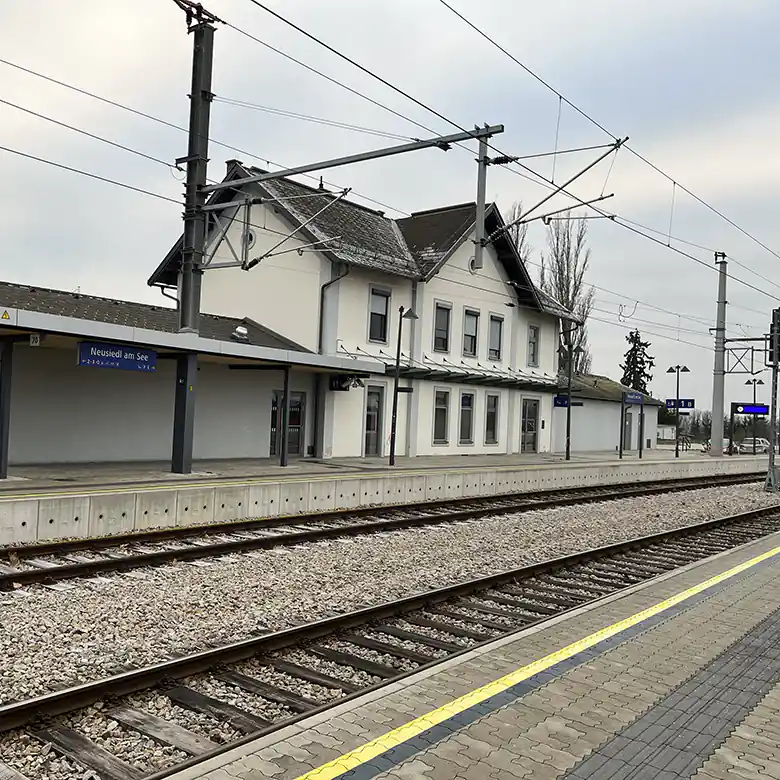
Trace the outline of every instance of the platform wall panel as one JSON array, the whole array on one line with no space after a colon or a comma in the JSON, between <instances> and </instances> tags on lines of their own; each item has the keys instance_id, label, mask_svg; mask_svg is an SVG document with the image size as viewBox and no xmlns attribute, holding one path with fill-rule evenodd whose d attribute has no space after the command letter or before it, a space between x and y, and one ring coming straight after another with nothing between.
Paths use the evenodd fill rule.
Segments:
<instances>
[{"instance_id":1,"label":"platform wall panel","mask_svg":"<svg viewBox=\"0 0 780 780\"><path fill-rule=\"evenodd\" d=\"M233 485L122 489L80 495L0 498L0 546L76 537L101 536L152 528L198 525L242 519L315 514L334 510L515 493L527 493L568 488L637 483L667 479L706 477L715 474L739 474L759 471L766 467L765 458L747 458L577 463L519 467L437 469L426 472L390 472L361 476L336 474L325 479L291 478L279 481L237 483Z\"/></svg>"}]
</instances>

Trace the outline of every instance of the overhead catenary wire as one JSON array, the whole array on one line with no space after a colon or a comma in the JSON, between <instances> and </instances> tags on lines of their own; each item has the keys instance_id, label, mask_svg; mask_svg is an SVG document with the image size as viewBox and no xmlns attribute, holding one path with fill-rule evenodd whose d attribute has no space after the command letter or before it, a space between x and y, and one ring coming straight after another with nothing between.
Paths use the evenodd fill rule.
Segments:
<instances>
[{"instance_id":1,"label":"overhead catenary wire","mask_svg":"<svg viewBox=\"0 0 780 780\"><path fill-rule=\"evenodd\" d=\"M0 63L4 64L45 80L97 100L121 109L142 117L179 131L183 132L187 132L186 128L142 111L133 108L126 105L75 86L25 67L1 58L0 59ZM294 61L304 67L339 85L354 92L363 98L375 103L380 106L387 109L387 107L348 87L324 74L317 70L310 67L296 59L290 57L280 50L267 44L261 40L242 30L229 25L238 31L265 46L272 49ZM285 167L283 165L246 151L239 148L222 142L218 140L211 138L211 142L223 147L231 150L243 155L246 155L255 159L263 160L278 167ZM353 191L354 195L362 199L404 215L408 215L410 213L398 208ZM404 115L398 114L403 118L414 123L430 132L434 132L425 126L410 119ZM763 277L735 260L735 263L757 275L765 281L770 281ZM142 156L147 156L145 153L127 148L127 150ZM675 237L676 240L682 243L694 244L683 239ZM78 132L82 132L87 135L92 135L84 131L73 127L69 128ZM106 139L101 139L106 142L121 148L121 145L112 143ZM731 275L728 276L738 282L742 283L740 279ZM155 160L157 161L170 167L170 163L160 160ZM328 185L338 189L338 185L328 182ZM625 222L632 222L632 221L622 217L619 218ZM317 178L313 176L307 176L307 178L317 181ZM750 285L747 285L753 289L766 294L762 291ZM682 253L686 256L696 260L696 259L686 253ZM606 213L596 209L599 213L606 216ZM644 226L640 226L649 230L655 230ZM540 174L533 172L539 177L543 179ZM59 123L67 127L69 126L64 123ZM593 148L603 148L600 145ZM59 121L51 119L51 121L57 122ZM643 235L637 231L633 231L641 235ZM711 267L705 263L705 267ZM49 118L41 115L42 118ZM648 236L644 236L647 238L652 238ZM524 176L525 179L530 177ZM511 172L517 173L515 170ZM590 207L595 209L593 205ZM696 262L704 262L698 260ZM638 225L640 223L633 223ZM582 148L586 149L587 147Z\"/></svg>"},{"instance_id":2,"label":"overhead catenary wire","mask_svg":"<svg viewBox=\"0 0 780 780\"><path fill-rule=\"evenodd\" d=\"M617 136L557 90L554 87L456 9L446 0L438 1L459 18L473 30L512 60L527 73L553 93L562 101L607 135L617 141ZM684 192L778 259L780 259L780 254L771 248L765 243L733 221L720 210L697 195L629 145L625 143L624 148Z\"/></svg>"},{"instance_id":3,"label":"overhead catenary wire","mask_svg":"<svg viewBox=\"0 0 780 780\"><path fill-rule=\"evenodd\" d=\"M172 163L143 152L110 140L106 138L58 120L50 116L46 115L4 99L0 98L0 104L10 107L41 119L111 146L165 166L172 169L177 167Z\"/></svg>"},{"instance_id":4,"label":"overhead catenary wire","mask_svg":"<svg viewBox=\"0 0 780 780\"><path fill-rule=\"evenodd\" d=\"M161 122L161 123L173 128L184 131L184 129L178 126L160 119L151 115L140 112L128 107L121 104L115 101L110 100L94 94L95 93L90 93L73 86L49 77L43 75L22 67L23 66L18 66L5 60L0 59L0 62L2 62L13 67L17 67L22 70L45 79L52 81L60 85L77 91L108 103L112 105L116 106L140 115L157 122ZM82 173L89 176L113 183L115 183L121 186L151 195L155 197L161 197L155 193L148 192L139 188L135 188L130 185L126 185L120 182L117 182L106 177L102 177L84 172L77 169L71 169L66 166L59 166L67 169L72 170L77 173ZM231 147L227 145L215 140L214 143L216 143L226 147L226 148L230 148L242 154L248 154L253 157L257 156L234 147ZM399 212L400 213L407 213L393 207L388 206L377 201L372 201L374 202ZM32 155L27 155L32 159L38 159L42 162L52 162L42 159L33 157ZM171 165L163 161L158 161L166 165ZM537 156L544 156L542 155L530 155L526 157ZM251 226L261 229L264 229L256 225ZM595 148L603 148L603 146L592 147ZM366 196L361 196L368 200L373 200L364 197ZM682 239L675 239L681 241L685 241ZM135 151L128 148L128 151ZM691 256L687 255L685 255L693 258L691 259L696 259ZM257 159L262 159L264 158L257 157ZM51 164L58 165L60 164L52 163ZM408 120L408 116L404 118ZM59 123L62 124L67 127L64 123ZM589 148L590 147L585 147L582 149ZM313 179L316 177L308 177ZM71 128L78 130L77 128ZM629 221L628 219L623 221ZM651 304L645 304L651 306ZM91 134L86 133L90 136ZM706 266L707 264L702 263ZM740 282L741 280L736 279ZM755 326L749 326L752 327L757 327ZM692 243L691 241L687 243ZM696 260L699 262L704 262L700 261ZM731 278L736 278L735 276ZM757 289L756 287L752 289ZM755 311L754 309L750 311Z\"/></svg>"},{"instance_id":5,"label":"overhead catenary wire","mask_svg":"<svg viewBox=\"0 0 780 780\"><path fill-rule=\"evenodd\" d=\"M709 347L704 345L682 340L678 338L664 334L654 332L643 328L642 332L646 334L665 339L712 351L714 351L713 347ZM496 293L494 291L458 280L442 276L439 276L441 280L478 291L490 293ZM590 315L587 319L628 330L634 330L634 327L610 320L606 320ZM667 327L660 323L656 324ZM507 298L512 298L508 294Z\"/></svg>"},{"instance_id":6,"label":"overhead catenary wire","mask_svg":"<svg viewBox=\"0 0 780 780\"><path fill-rule=\"evenodd\" d=\"M135 187L111 178L102 176L68 166L49 160L8 148L7 151L21 156L68 170L72 172L145 194L175 202L177 200L144 189ZM57 125L85 135L91 138L114 146L128 152L136 154L168 167L169 163L163 160L149 156L130 147L115 143L98 135L88 132L12 103L0 99L0 101L45 120L50 121ZM266 230L266 228L249 222L250 227L261 230Z\"/></svg>"},{"instance_id":7,"label":"overhead catenary wire","mask_svg":"<svg viewBox=\"0 0 780 780\"><path fill-rule=\"evenodd\" d=\"M149 190L125 183L112 178L103 176L37 156L4 146L0 146L0 151L2 151L35 161L106 183L175 204L181 207L181 201Z\"/></svg>"},{"instance_id":8,"label":"overhead catenary wire","mask_svg":"<svg viewBox=\"0 0 780 780\"><path fill-rule=\"evenodd\" d=\"M464 132L469 132L461 125L371 70L316 36L257 0L248 1L367 75L449 124ZM586 204L583 200L563 189L558 190L604 216L608 216L616 223L647 239L678 253L711 270L717 270L713 266L690 254L662 242L622 222L618 222L618 218L605 212L591 204ZM555 189L559 189L545 176L523 164L514 158L512 162ZM780 301L777 297L731 274L726 275L734 281L775 300ZM505 158L512 157L488 142L489 147ZM408 117L404 117L408 121L433 133L433 130ZM511 168L506 169L525 178L529 177ZM234 28L265 45L266 44L238 28ZM349 87L348 89L362 97L367 97ZM389 109L393 114L404 116L393 109ZM388 108L370 98L370 102ZM607 132L617 142L617 137ZM686 189L677 183L682 190ZM336 81L326 76L330 81ZM315 70L305 65L310 70Z\"/></svg>"},{"instance_id":9,"label":"overhead catenary wire","mask_svg":"<svg viewBox=\"0 0 780 780\"><path fill-rule=\"evenodd\" d=\"M5 151L29 159L46 164L93 179L173 203L180 206L180 201L157 193L89 172L32 155L4 146L0 146L0 151ZM711 346L707 347L644 329L645 333L658 337L663 338L701 348L712 350ZM633 327L591 316L588 318L617 327L632 330ZM450 282L486 292L491 291L451 279ZM662 323L653 323L658 326ZM260 227L253 224L252 227Z\"/></svg>"},{"instance_id":10,"label":"overhead catenary wire","mask_svg":"<svg viewBox=\"0 0 780 780\"><path fill-rule=\"evenodd\" d=\"M225 104L269 113L325 125L403 141L418 141L418 138L375 128L370 128L338 120L313 116L308 114L257 104L251 101L235 98L216 95L212 102ZM512 157L518 160L537 159L549 157L556 157L564 155L608 148L610 144L598 144L551 151L526 154ZM285 56L283 52L272 47L276 51ZM432 133L436 131L425 128ZM293 59L297 64L300 61ZM358 93L363 97L363 93Z\"/></svg>"},{"instance_id":11,"label":"overhead catenary wire","mask_svg":"<svg viewBox=\"0 0 780 780\"><path fill-rule=\"evenodd\" d=\"M330 119L324 118L272 107L260 105L246 101L230 98L215 96L214 101L222 104L264 112L276 115L333 127L396 140L407 141L413 141L411 137L376 129Z\"/></svg>"},{"instance_id":12,"label":"overhead catenary wire","mask_svg":"<svg viewBox=\"0 0 780 780\"><path fill-rule=\"evenodd\" d=\"M187 128L113 100L52 77L0 57L0 63L75 92L170 128L185 133L189 132ZM221 141L209 136L209 142L221 147L256 160L263 161L278 168L284 169L290 167L285 165ZM383 208L409 217L408 212L377 200L352 190L353 195ZM331 182L323 182L333 188L339 190L344 188ZM319 178L311 175L303 175L308 179L319 182Z\"/></svg>"},{"instance_id":13,"label":"overhead catenary wire","mask_svg":"<svg viewBox=\"0 0 780 780\"><path fill-rule=\"evenodd\" d=\"M181 201L154 192L89 172L32 155L4 146L0 146L0 151L8 152L22 157L46 164L93 179L143 194L179 205ZM491 291L450 279L451 283L460 284L486 292ZM592 317L595 321L602 321L608 324L619 327L628 327L620 324ZM682 340L659 334L645 331L650 334L662 338L670 338L677 342ZM704 348L691 342L681 342Z\"/></svg>"},{"instance_id":14,"label":"overhead catenary wire","mask_svg":"<svg viewBox=\"0 0 780 780\"><path fill-rule=\"evenodd\" d=\"M633 295L618 292L593 283L587 283L586 287L629 301L674 317L680 317L701 324L716 324L714 319L708 318L672 311L640 299ZM487 278L484 274L475 273L470 270L455 267L448 270L457 272L470 277ZM525 257L522 261L525 266L533 266L540 269L544 266L542 264ZM740 308L763 316L767 313L733 304L729 305L735 308ZM762 328L758 325L743 323L731 323L735 325L751 328ZM473 287L479 290L488 291L484 288Z\"/></svg>"}]
</instances>

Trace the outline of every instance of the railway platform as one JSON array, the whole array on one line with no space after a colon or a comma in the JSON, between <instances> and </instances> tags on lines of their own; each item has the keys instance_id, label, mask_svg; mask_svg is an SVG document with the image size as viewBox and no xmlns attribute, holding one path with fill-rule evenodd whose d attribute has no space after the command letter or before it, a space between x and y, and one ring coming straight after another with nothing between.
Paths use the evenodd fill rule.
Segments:
<instances>
[{"instance_id":1,"label":"railway platform","mask_svg":"<svg viewBox=\"0 0 780 780\"><path fill-rule=\"evenodd\" d=\"M773 535L678 570L472 650L378 690L366 694L169 776L174 780L370 780L490 780L522 778L537 780L727 780L780 777L780 534Z\"/></svg>"},{"instance_id":2,"label":"railway platform","mask_svg":"<svg viewBox=\"0 0 780 780\"><path fill-rule=\"evenodd\" d=\"M765 455L715 459L692 451L675 460L673 452L654 450L640 461L635 454L620 461L613 452L578 455L568 462L554 454L400 458L393 469L377 459L347 459L336 461L299 461L285 469L265 461L224 461L196 463L197 474L171 475L162 464L96 464L14 467L11 479L0 483L0 545L143 531L147 529L199 525L251 518L273 518L282 516L431 501L667 480L710 477L714 475L756 473L766 468Z\"/></svg>"}]
</instances>

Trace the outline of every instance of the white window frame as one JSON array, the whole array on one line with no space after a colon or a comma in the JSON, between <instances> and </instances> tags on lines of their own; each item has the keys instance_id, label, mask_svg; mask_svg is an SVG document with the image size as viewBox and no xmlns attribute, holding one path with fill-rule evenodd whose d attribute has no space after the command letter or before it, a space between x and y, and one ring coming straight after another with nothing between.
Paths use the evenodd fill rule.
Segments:
<instances>
[{"instance_id":1,"label":"white window frame","mask_svg":"<svg viewBox=\"0 0 780 780\"><path fill-rule=\"evenodd\" d=\"M449 354L451 350L452 330L452 312L453 308L452 303L440 300L434 300L434 312L432 328L432 347L433 351L442 354ZM439 308L448 310L447 345L445 349L438 348L436 345L436 316Z\"/></svg>"},{"instance_id":2,"label":"white window frame","mask_svg":"<svg viewBox=\"0 0 780 780\"><path fill-rule=\"evenodd\" d=\"M487 392L485 398L485 434L484 441L485 445L498 445L499 441L500 409L501 411L501 397L500 393L493 393ZM488 439L488 425L487 423L489 411L489 398L496 398L495 421L495 439L493 440Z\"/></svg>"},{"instance_id":3,"label":"white window frame","mask_svg":"<svg viewBox=\"0 0 780 780\"><path fill-rule=\"evenodd\" d=\"M527 327L527 342L526 346L527 350L527 358L526 362L529 367L539 367L540 363L541 337L541 326L535 323L529 323ZM536 354L534 362L531 359L530 351L530 346L532 342L531 337L532 328L536 333L535 345L536 347Z\"/></svg>"},{"instance_id":4,"label":"white window frame","mask_svg":"<svg viewBox=\"0 0 780 780\"><path fill-rule=\"evenodd\" d=\"M489 361L496 362L501 362L503 358L504 335L505 317L499 314L491 312L489 315L488 326L488 350L487 355ZM498 353L498 357L491 357L491 336L492 324L495 320L500 323L500 327Z\"/></svg>"},{"instance_id":5,"label":"white window frame","mask_svg":"<svg viewBox=\"0 0 780 780\"><path fill-rule=\"evenodd\" d=\"M432 442L433 446L448 446L450 438L450 422L451 400L452 394L449 388L438 387L434 386L433 390L432 419ZM445 438L442 440L437 440L436 435L436 427L437 393L445 393L447 397L447 403L445 408L446 412L445 423Z\"/></svg>"},{"instance_id":6,"label":"white window frame","mask_svg":"<svg viewBox=\"0 0 780 780\"><path fill-rule=\"evenodd\" d=\"M388 344L391 324L392 289L373 284L369 286L367 329L367 342L374 343ZM387 303L386 308L386 330L384 339L371 338L371 333L372 301L375 293L386 298Z\"/></svg>"},{"instance_id":7,"label":"white window frame","mask_svg":"<svg viewBox=\"0 0 780 780\"><path fill-rule=\"evenodd\" d=\"M477 358L479 350L479 336L481 313L479 310L471 307L464 307L462 336L462 353L464 357L468 357ZM474 335L474 351L473 353L466 351L466 341L467 335L465 327L467 320L470 315L474 316L476 320L476 331Z\"/></svg>"},{"instance_id":8,"label":"white window frame","mask_svg":"<svg viewBox=\"0 0 780 780\"><path fill-rule=\"evenodd\" d=\"M458 420L458 442L459 446L472 446L474 443L474 435L476 404L476 392L472 391L461 391L459 395ZM469 395L472 399L471 414L470 435L468 439L463 439L461 435L462 431L463 398Z\"/></svg>"}]
</instances>

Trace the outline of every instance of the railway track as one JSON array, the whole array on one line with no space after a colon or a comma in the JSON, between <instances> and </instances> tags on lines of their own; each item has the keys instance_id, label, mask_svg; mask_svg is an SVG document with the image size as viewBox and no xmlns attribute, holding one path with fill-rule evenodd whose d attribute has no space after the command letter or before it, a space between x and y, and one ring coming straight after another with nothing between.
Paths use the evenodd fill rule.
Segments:
<instances>
[{"instance_id":1,"label":"railway track","mask_svg":"<svg viewBox=\"0 0 780 780\"><path fill-rule=\"evenodd\" d=\"M0 778L38 780L18 773L8 757L17 741L31 740L74 762L83 773L91 769L103 780L160 780L175 771L353 697L500 637L678 568L780 530L780 507L771 507L646 536L430 591L257 637L0 707ZM145 739L167 752L143 770L131 764L132 746Z\"/></svg>"},{"instance_id":2,"label":"railway track","mask_svg":"<svg viewBox=\"0 0 780 780\"><path fill-rule=\"evenodd\" d=\"M478 519L482 517L668 492L738 484L758 480L760 474L718 476L702 479L673 480L631 485L607 486L431 502L391 507L372 507L313 515L300 515L268 520L243 520L196 527L183 527L104 537L79 539L0 548L0 591L35 584L53 587L65 580L97 576L180 561L190 562L232 554L406 528Z\"/></svg>"}]
</instances>

